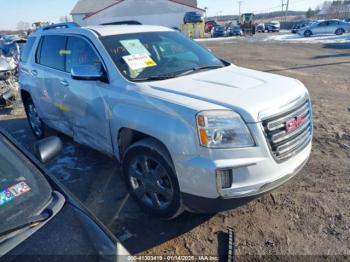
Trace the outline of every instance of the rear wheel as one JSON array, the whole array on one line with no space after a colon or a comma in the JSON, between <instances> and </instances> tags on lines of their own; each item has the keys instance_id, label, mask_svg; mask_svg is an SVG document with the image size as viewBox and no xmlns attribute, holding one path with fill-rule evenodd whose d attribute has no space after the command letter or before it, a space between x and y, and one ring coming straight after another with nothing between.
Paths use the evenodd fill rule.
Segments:
<instances>
[{"instance_id":1,"label":"rear wheel","mask_svg":"<svg viewBox=\"0 0 350 262\"><path fill-rule=\"evenodd\" d=\"M171 219L181 214L183 210L181 202L180 193L177 177L176 177L172 163L168 154L156 140L152 139L144 139L131 146L126 151L122 166L127 185L132 195L143 210L166 219Z\"/></svg>"},{"instance_id":2,"label":"rear wheel","mask_svg":"<svg viewBox=\"0 0 350 262\"><path fill-rule=\"evenodd\" d=\"M312 36L312 32L309 30L308 30L304 32L304 36L307 37L311 37Z\"/></svg>"},{"instance_id":3,"label":"rear wheel","mask_svg":"<svg viewBox=\"0 0 350 262\"><path fill-rule=\"evenodd\" d=\"M345 33L344 29L340 28L336 30L335 34L338 35L343 35Z\"/></svg>"},{"instance_id":4,"label":"rear wheel","mask_svg":"<svg viewBox=\"0 0 350 262\"><path fill-rule=\"evenodd\" d=\"M24 103L25 111L26 112L28 121L33 133L34 134L36 138L41 139L45 137L45 125L38 115L37 110L33 102L32 98L28 98Z\"/></svg>"}]
</instances>

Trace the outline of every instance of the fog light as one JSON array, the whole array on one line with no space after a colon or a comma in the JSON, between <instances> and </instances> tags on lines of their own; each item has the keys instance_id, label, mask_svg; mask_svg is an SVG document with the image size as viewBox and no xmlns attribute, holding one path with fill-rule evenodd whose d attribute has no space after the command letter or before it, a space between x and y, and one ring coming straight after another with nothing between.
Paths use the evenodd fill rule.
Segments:
<instances>
[{"instance_id":1,"label":"fog light","mask_svg":"<svg viewBox=\"0 0 350 262\"><path fill-rule=\"evenodd\" d=\"M222 189L231 188L233 180L232 177L232 170L230 169L220 169L222 170L217 170L216 173L218 179L221 183L220 182L221 186Z\"/></svg>"}]
</instances>

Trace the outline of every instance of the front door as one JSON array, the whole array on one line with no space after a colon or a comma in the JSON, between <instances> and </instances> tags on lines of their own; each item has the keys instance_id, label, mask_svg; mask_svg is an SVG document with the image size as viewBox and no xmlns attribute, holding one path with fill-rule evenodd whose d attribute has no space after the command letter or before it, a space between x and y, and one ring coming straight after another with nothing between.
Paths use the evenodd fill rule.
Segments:
<instances>
[{"instance_id":1,"label":"front door","mask_svg":"<svg viewBox=\"0 0 350 262\"><path fill-rule=\"evenodd\" d=\"M73 131L74 140L79 143L87 145L99 151L112 155L113 151L110 132L109 119L110 113L108 104L105 97L110 86L106 83L100 81L80 80L73 80L70 73L73 66L86 65L94 65L103 69L102 61L95 48L86 38L78 36L68 36L66 51L66 64L65 69L67 74L65 90L65 94L62 98L62 102L66 108L65 117L70 124Z\"/></svg>"}]
</instances>

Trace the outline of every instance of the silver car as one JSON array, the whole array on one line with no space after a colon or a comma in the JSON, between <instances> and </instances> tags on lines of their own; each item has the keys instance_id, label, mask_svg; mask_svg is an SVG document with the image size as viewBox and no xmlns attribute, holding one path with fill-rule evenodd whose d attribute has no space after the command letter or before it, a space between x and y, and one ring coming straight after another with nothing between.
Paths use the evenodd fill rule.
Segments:
<instances>
[{"instance_id":1,"label":"silver car","mask_svg":"<svg viewBox=\"0 0 350 262\"><path fill-rule=\"evenodd\" d=\"M311 37L312 35L331 34L341 35L345 33L350 32L350 23L348 23L338 20L328 20L326 21L321 21L312 23L306 27L302 28L298 31L298 34L307 37Z\"/></svg>"}]
</instances>

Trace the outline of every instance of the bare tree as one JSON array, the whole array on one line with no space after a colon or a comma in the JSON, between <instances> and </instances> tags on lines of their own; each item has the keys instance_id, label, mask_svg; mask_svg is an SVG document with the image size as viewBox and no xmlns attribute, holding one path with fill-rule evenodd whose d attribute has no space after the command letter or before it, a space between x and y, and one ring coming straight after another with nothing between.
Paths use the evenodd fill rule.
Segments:
<instances>
[{"instance_id":1,"label":"bare tree","mask_svg":"<svg viewBox=\"0 0 350 262\"><path fill-rule=\"evenodd\" d=\"M30 23L22 21L19 21L17 24L17 30L24 32L29 30L31 27L30 28Z\"/></svg>"}]
</instances>

